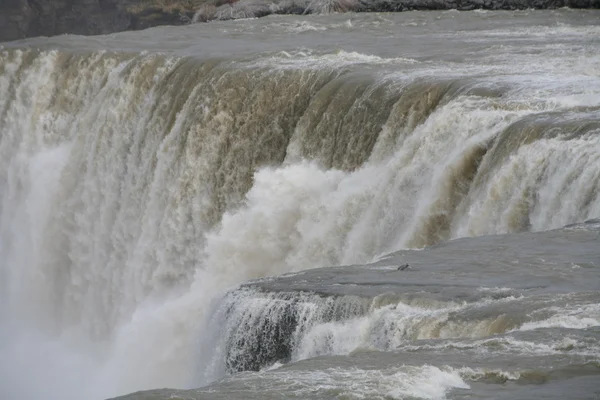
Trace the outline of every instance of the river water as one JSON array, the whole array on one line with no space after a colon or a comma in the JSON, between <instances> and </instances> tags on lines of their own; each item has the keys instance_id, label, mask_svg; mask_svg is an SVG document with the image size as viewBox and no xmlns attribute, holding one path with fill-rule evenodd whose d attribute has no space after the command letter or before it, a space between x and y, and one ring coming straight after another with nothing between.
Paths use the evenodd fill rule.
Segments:
<instances>
[{"instance_id":1,"label":"river water","mask_svg":"<svg viewBox=\"0 0 600 400\"><path fill-rule=\"evenodd\" d=\"M63 36L3 43L0 56L0 399L100 399L125 395L125 399L274 399L278 398L323 399L594 399L600 396L600 134L600 11L563 9L547 11L422 12L285 16L160 28L93 37Z\"/></svg>"}]
</instances>

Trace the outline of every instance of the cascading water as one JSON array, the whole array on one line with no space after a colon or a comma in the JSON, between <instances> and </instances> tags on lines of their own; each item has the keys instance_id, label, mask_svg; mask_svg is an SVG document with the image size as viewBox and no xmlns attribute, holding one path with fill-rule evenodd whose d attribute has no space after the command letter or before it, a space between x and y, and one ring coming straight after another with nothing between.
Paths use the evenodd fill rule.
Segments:
<instances>
[{"instance_id":1,"label":"cascading water","mask_svg":"<svg viewBox=\"0 0 600 400\"><path fill-rule=\"evenodd\" d=\"M211 325L220 327L209 341L208 349L213 358L207 373L217 376L242 370L261 370L277 363L303 360L325 355L346 355L364 349L387 351L431 349L484 349L491 344L512 352L528 352L533 349L541 353L550 353L560 350L564 343L554 338L546 343L516 340L523 332L543 328L585 329L600 326L600 308L593 267L600 254L597 248L599 220L592 220L566 229L582 229L575 242L555 240L564 236L565 229L532 234L491 236L459 240L417 251L411 250L394 253L373 264L309 270L250 282L228 293L219 305L211 320ZM569 354L591 354L600 351L600 343L592 341ZM555 269L562 270L572 288L566 291L561 280L555 276ZM590 271L573 274L571 269L583 267ZM480 287L481 279L498 287ZM461 252L461 257L453 261L453 255ZM500 251L504 259L493 254ZM554 241L552 248L543 247ZM544 259L539 257L541 248Z\"/></svg>"},{"instance_id":2,"label":"cascading water","mask_svg":"<svg viewBox=\"0 0 600 400\"><path fill-rule=\"evenodd\" d=\"M400 248L418 248L456 237L552 229L600 215L600 82L597 75L580 73L551 84L544 78L529 80L490 68L464 66L456 72L443 65L432 71L411 58L383 58L345 51L334 54L278 53L244 59L198 58L146 53L45 50L8 47L0 51L0 321L2 398L100 398L153 387L195 387L228 372L262 368L271 362L328 354L328 350L306 347L312 333L299 330L306 319L341 333L341 320L365 318L371 301L349 295L343 305L315 309L310 302L333 302L317 295L306 303L265 295L266 308L275 320L260 320L279 328L252 344L242 335L207 355L202 348L221 328L209 324L226 290L249 279L338 264L363 263ZM257 363L242 352L256 352L281 335L287 338ZM259 316L237 310L247 319L236 328L261 329ZM296 310L282 315L272 310L278 304ZM238 323L223 313L221 324ZM447 314L453 305L439 306Z\"/></svg>"}]
</instances>

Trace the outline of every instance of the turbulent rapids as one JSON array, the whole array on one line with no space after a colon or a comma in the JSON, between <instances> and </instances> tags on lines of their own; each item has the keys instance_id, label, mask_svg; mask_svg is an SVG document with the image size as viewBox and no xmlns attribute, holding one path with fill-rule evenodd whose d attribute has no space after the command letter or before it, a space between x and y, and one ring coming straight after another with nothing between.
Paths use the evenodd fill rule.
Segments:
<instances>
[{"instance_id":1,"label":"turbulent rapids","mask_svg":"<svg viewBox=\"0 0 600 400\"><path fill-rule=\"evenodd\" d=\"M579 232L570 231L574 227L545 233L495 236L458 240L427 248L423 251L400 251L370 265L317 269L249 283L229 293L213 318L224 329L215 338L221 351L214 356L214 366L228 371L259 370L275 363L306 359L327 354L349 354L357 349L421 351L418 357L424 357L423 350L440 349L480 350L492 344L508 352L528 352L532 348L542 348L549 354L575 343L584 354L599 351L598 343L582 341L566 342L559 328L596 327L600 316L599 295L593 292L597 287L598 274L593 265L600 253L597 248L600 220L593 220L575 227ZM553 337L557 344L539 343L531 339L525 341L517 340L523 333L538 328L548 328L545 334ZM482 262L482 256L473 252L493 253L508 249L507 260ZM566 278L556 279L556 269L584 269ZM399 270L396 265L409 260L410 269ZM453 253L466 252L460 260L453 260ZM490 288L478 286L483 281L496 286ZM480 270L487 265L496 269L490 272ZM567 337L573 339L578 332L570 332ZM543 261L538 257L542 250L544 255Z\"/></svg>"},{"instance_id":2,"label":"turbulent rapids","mask_svg":"<svg viewBox=\"0 0 600 400\"><path fill-rule=\"evenodd\" d=\"M536 384L537 397L587 398L600 390L600 246L600 99L598 12L564 10L542 13L411 13L395 16L282 17L154 30L92 38L72 37L42 38L6 44L0 51L0 327L0 398L100 399L143 389L202 387L186 393L189 397L408 398L486 398L501 383L507 398L521 398L520 384ZM174 390L135 393L131 398L170 398ZM330 40L341 40L334 52Z\"/></svg>"}]
</instances>

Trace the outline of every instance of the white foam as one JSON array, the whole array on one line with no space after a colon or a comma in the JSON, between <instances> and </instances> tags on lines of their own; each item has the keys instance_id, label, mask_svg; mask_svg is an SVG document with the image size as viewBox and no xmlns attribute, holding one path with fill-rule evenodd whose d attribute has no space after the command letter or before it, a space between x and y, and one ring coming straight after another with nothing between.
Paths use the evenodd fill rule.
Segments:
<instances>
[{"instance_id":1,"label":"white foam","mask_svg":"<svg viewBox=\"0 0 600 400\"><path fill-rule=\"evenodd\" d=\"M347 355L361 348L373 348L383 351L398 349L407 349L411 347L411 341L425 339L472 338L480 338L502 333L497 326L502 326L502 316L456 322L450 318L451 313L493 304L514 302L514 297L497 300L487 299L475 304L455 304L430 301L425 306L423 301L416 301L414 305L399 303L372 308L367 315L336 322L310 321L302 320L306 325L300 331L302 335L294 339L295 345L292 356L292 360L300 360L323 355ZM478 344L467 344L466 347L477 347L486 344L482 342ZM453 346L443 343L442 347ZM509 329L509 325L504 329Z\"/></svg>"},{"instance_id":2,"label":"white foam","mask_svg":"<svg viewBox=\"0 0 600 400\"><path fill-rule=\"evenodd\" d=\"M593 318L581 317L569 315L560 315L558 316L554 316L545 320L525 323L518 329L523 331L532 330L543 328L559 328L580 329L584 329L597 326L600 326L600 320Z\"/></svg>"},{"instance_id":3,"label":"white foam","mask_svg":"<svg viewBox=\"0 0 600 400\"><path fill-rule=\"evenodd\" d=\"M486 376L493 375L503 380L508 381L517 381L522 375L517 371L506 371L498 369L494 369L472 368L464 367L459 370L459 372L462 378L468 380L476 381L486 377Z\"/></svg>"},{"instance_id":4,"label":"white foam","mask_svg":"<svg viewBox=\"0 0 600 400\"><path fill-rule=\"evenodd\" d=\"M416 367L412 366L401 366L384 370L371 370L356 368L329 368L315 371L295 370L290 371L282 370L271 371L260 374L261 387L265 388L276 393L293 384L295 394L301 397L316 394L325 397L329 395L345 398L381 398L402 399L411 398L439 400L444 399L451 390L470 388L461 377L459 372L451 368L425 365ZM230 380L243 381L256 379L257 375L253 374L232 377Z\"/></svg>"},{"instance_id":5,"label":"white foam","mask_svg":"<svg viewBox=\"0 0 600 400\"><path fill-rule=\"evenodd\" d=\"M568 307L564 308L551 308L555 313L551 317L541 320L527 322L521 325L518 329L524 331L546 328L557 328L580 329L585 329L593 327L600 326L600 304L591 304L573 308Z\"/></svg>"},{"instance_id":6,"label":"white foam","mask_svg":"<svg viewBox=\"0 0 600 400\"><path fill-rule=\"evenodd\" d=\"M597 355L597 349L570 337L565 337L557 341L545 343L517 339L509 335L505 335L500 337L492 337L475 340L457 340L428 343L415 344L410 342L399 346L398 350L415 352L420 351L472 351L483 356L502 354L508 354L538 356L564 354L566 351L570 356L578 355L582 356Z\"/></svg>"},{"instance_id":7,"label":"white foam","mask_svg":"<svg viewBox=\"0 0 600 400\"><path fill-rule=\"evenodd\" d=\"M361 64L383 65L390 64L414 64L419 62L412 58L397 57L389 58L385 58L373 55L350 51L339 50L333 53L319 54L304 51L294 52L291 58L289 52L282 52L268 58L263 58L248 64L251 67L259 66L264 67L293 68L291 69L324 68L341 68L354 65Z\"/></svg>"}]
</instances>

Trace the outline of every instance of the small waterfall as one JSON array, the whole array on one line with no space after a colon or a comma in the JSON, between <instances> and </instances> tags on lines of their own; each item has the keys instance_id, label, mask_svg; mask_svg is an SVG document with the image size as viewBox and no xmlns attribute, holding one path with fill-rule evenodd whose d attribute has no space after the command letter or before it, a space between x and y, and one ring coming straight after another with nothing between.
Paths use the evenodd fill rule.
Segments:
<instances>
[{"instance_id":1,"label":"small waterfall","mask_svg":"<svg viewBox=\"0 0 600 400\"><path fill-rule=\"evenodd\" d=\"M258 371L278 364L303 360L326 355L348 355L363 350L393 351L397 350L414 351L424 348L457 349L487 348L497 346L509 349L516 345L516 351L525 351L514 338L514 334L540 328L565 328L578 329L600 326L600 307L594 303L595 293L525 296L518 291L510 290L480 291L478 301L446 302L433 299L430 293L401 294L385 293L371 298L346 295L318 294L307 292L270 292L247 285L227 293L210 321L219 327L207 348L212 359L206 371L214 377L241 371ZM561 351L560 342L554 350L545 344L523 343L541 352ZM565 307L556 307L557 302L563 302Z\"/></svg>"},{"instance_id":2,"label":"small waterfall","mask_svg":"<svg viewBox=\"0 0 600 400\"><path fill-rule=\"evenodd\" d=\"M224 333L219 332L217 351L212 355L211 370L206 371L214 376L240 371L257 370L279 362L288 362L294 355L294 351L310 327L316 324L333 321L341 321L364 315L369 308L369 301L355 296L343 296L336 298L308 293L292 293L280 292L263 293L250 289L242 289L229 293L220 305L211 322L224 328Z\"/></svg>"}]
</instances>

